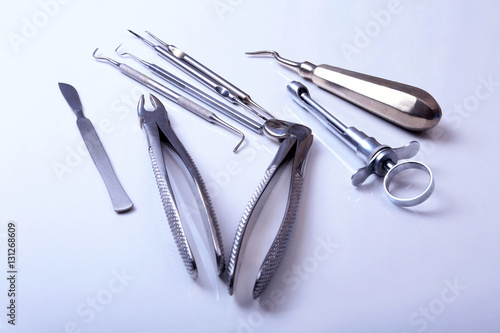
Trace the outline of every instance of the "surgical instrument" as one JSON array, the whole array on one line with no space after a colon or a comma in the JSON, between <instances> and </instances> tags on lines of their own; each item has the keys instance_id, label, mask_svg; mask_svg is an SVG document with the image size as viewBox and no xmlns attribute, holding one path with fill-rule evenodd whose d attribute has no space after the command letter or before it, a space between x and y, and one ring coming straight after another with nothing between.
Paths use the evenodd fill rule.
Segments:
<instances>
[{"instance_id":1,"label":"surgical instrument","mask_svg":"<svg viewBox=\"0 0 500 333\"><path fill-rule=\"evenodd\" d=\"M129 52L117 52L121 45L115 50L120 56L128 56L140 63L151 72L159 77L175 86L193 97L228 116L257 133L262 133L263 123L252 119L228 106L197 88L184 81L175 75L169 72L163 68L155 64L146 61L137 57Z\"/></svg>"},{"instance_id":2,"label":"surgical instrument","mask_svg":"<svg viewBox=\"0 0 500 333\"><path fill-rule=\"evenodd\" d=\"M127 195L119 181L114 171L110 161L93 125L89 119L84 116L81 102L78 93L74 87L65 83L58 83L59 87L66 100L77 117L77 125L90 154L105 184L111 199L114 210L118 213L125 212L133 208L133 204Z\"/></svg>"},{"instance_id":3,"label":"surgical instrument","mask_svg":"<svg viewBox=\"0 0 500 333\"><path fill-rule=\"evenodd\" d=\"M364 167L359 169L351 178L352 184L356 186L360 185L373 173L379 176L384 176L383 187L391 202L399 206L406 207L414 206L423 202L430 197L434 189L434 178L430 169L423 163L412 161L397 162L402 159L407 159L416 155L420 146L417 141L413 141L402 147L398 148L392 148L386 145L381 145L378 141L353 127L347 127L319 104L312 99L307 88L299 82L294 81L287 85L287 92L294 101L302 107L311 113L332 132L351 148L356 152L357 156L364 160L368 164ZM390 185L396 175L408 169L417 169L422 171L428 175L429 182L424 191L415 197L407 198L402 198L395 195L390 191Z\"/></svg>"},{"instance_id":4,"label":"surgical instrument","mask_svg":"<svg viewBox=\"0 0 500 333\"><path fill-rule=\"evenodd\" d=\"M321 65L317 66L307 61L301 63L282 58L276 51L267 51L247 52L246 55L271 55L282 65L297 72L300 76L312 81L316 85L376 115L405 129L413 131L424 131L432 128L438 124L442 116L441 108L433 97L422 89L408 85L327 65Z\"/></svg>"},{"instance_id":5,"label":"surgical instrument","mask_svg":"<svg viewBox=\"0 0 500 333\"><path fill-rule=\"evenodd\" d=\"M127 30L132 34L151 47L161 56L184 71L203 84L212 89L221 96L232 103L237 104L247 109L255 114L265 120L274 118L271 114L251 99L249 95L203 65L176 47L168 44L164 42L149 32L145 32L162 45L155 45L135 32Z\"/></svg>"},{"instance_id":6,"label":"surgical instrument","mask_svg":"<svg viewBox=\"0 0 500 333\"><path fill-rule=\"evenodd\" d=\"M93 54L94 58L100 61L105 61L117 68L122 73L165 97L211 123L217 124L241 136L241 140L236 146L233 151L236 152L243 142L246 136L240 131L220 118L212 112L195 103L189 99L176 93L159 82L123 63L120 63L110 58L96 55L98 49L96 49Z\"/></svg>"},{"instance_id":7,"label":"surgical instrument","mask_svg":"<svg viewBox=\"0 0 500 333\"><path fill-rule=\"evenodd\" d=\"M290 177L287 201L283 217L276 235L258 271L252 293L254 298L258 298L269 284L283 257L296 220L301 196L307 159L313 140L311 130L305 126L276 119L274 116L259 107L250 110L266 121L263 126L266 135L281 143L273 160L267 169L263 178L257 187L245 209L244 213L239 223L234 239L227 269L228 293L233 295L236 278L240 269L243 255L247 246L249 236L269 196L287 165L291 164L292 170ZM210 71L211 77L205 76L207 72L206 67L189 57L190 61L189 65L182 61L186 56L183 52L168 44L169 51L159 45L155 45L133 32L128 30L133 34L155 49L159 54L172 61L190 74L194 73L205 81L212 81L218 91L232 94L231 86L236 91L242 91L232 85L227 85L227 81L218 79L214 83L212 77L221 78L216 74ZM253 105L251 100L247 94L243 93L241 100ZM196 64L196 67L191 67L190 64Z\"/></svg>"},{"instance_id":8,"label":"surgical instrument","mask_svg":"<svg viewBox=\"0 0 500 333\"><path fill-rule=\"evenodd\" d=\"M243 216L238 226L233 243L228 265L228 290L230 295L234 293L235 279L241 265L241 258L247 246L248 236L252 229L269 196L286 166L291 163L292 169L286 207L282 222L266 256L259 269L252 293L254 299L258 298L269 284L283 257L297 218L298 209L302 193L307 159L313 140L312 131L307 127L302 125L276 119L269 119L264 126L264 132L281 143L275 156L245 209Z\"/></svg>"},{"instance_id":9,"label":"surgical instrument","mask_svg":"<svg viewBox=\"0 0 500 333\"><path fill-rule=\"evenodd\" d=\"M225 260L220 230L218 224L206 186L193 160L171 127L167 112L160 100L151 94L150 101L154 108L154 111L147 111L144 107L145 99L143 94L140 98L137 109L141 125L146 134L148 142L148 149L154 174L160 194L166 216L177 247L190 276L195 280L198 276L197 265L188 240L185 233L182 218L171 184L166 166L162 147L166 144L179 158L184 165L186 173L186 178L190 183L193 194L196 198L207 235L215 256L218 276L222 274L225 269Z\"/></svg>"}]
</instances>

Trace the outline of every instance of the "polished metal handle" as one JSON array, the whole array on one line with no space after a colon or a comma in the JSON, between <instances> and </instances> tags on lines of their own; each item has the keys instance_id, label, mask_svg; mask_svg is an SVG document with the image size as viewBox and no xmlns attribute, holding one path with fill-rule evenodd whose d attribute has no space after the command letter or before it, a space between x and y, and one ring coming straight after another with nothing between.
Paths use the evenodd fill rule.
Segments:
<instances>
[{"instance_id":1,"label":"polished metal handle","mask_svg":"<svg viewBox=\"0 0 500 333\"><path fill-rule=\"evenodd\" d=\"M301 76L310 80L318 86L364 109L405 129L413 131L424 131L434 127L438 124L442 116L441 108L436 101L428 92L416 87L328 65L315 65L309 62L297 62L282 58L276 51L259 51L246 53L250 55L272 55L282 65L295 71Z\"/></svg>"}]
</instances>

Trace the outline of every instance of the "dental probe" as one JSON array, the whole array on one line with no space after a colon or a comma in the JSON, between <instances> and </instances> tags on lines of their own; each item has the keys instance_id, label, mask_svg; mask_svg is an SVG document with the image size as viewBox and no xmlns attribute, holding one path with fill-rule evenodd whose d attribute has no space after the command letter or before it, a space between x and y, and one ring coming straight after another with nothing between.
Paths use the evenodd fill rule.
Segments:
<instances>
[{"instance_id":1,"label":"dental probe","mask_svg":"<svg viewBox=\"0 0 500 333\"><path fill-rule=\"evenodd\" d=\"M261 134L263 130L263 121L259 122L250 118L238 111L230 107L181 79L177 76L157 65L144 60L128 52L117 52L121 45L115 50L120 56L128 56L140 63L151 72L166 81L207 105L217 110L257 133Z\"/></svg>"},{"instance_id":2,"label":"dental probe","mask_svg":"<svg viewBox=\"0 0 500 333\"><path fill-rule=\"evenodd\" d=\"M243 142L246 136L240 131L231 125L225 122L212 112L209 111L185 97L174 92L159 82L123 63L120 63L107 57L96 56L98 49L96 49L93 54L94 58L100 61L105 61L111 64L118 69L122 73L165 97L202 118L211 123L217 124L241 136L241 140L232 151L236 152Z\"/></svg>"}]
</instances>

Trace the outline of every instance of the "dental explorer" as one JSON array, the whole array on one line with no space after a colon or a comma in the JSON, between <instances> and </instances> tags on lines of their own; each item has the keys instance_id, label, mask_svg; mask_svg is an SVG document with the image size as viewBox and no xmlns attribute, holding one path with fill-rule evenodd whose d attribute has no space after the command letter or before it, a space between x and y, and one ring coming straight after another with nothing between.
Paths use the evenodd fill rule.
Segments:
<instances>
[{"instance_id":1,"label":"dental explorer","mask_svg":"<svg viewBox=\"0 0 500 333\"><path fill-rule=\"evenodd\" d=\"M245 135L240 131L220 118L212 112L207 110L203 107L195 103L189 99L173 91L159 82L123 63L120 63L110 58L96 55L98 48L93 52L93 56L96 60L107 62L115 67L123 74L158 93L177 104L197 115L210 123L217 124L241 136L241 140L232 151L236 152L245 139Z\"/></svg>"},{"instance_id":2,"label":"dental explorer","mask_svg":"<svg viewBox=\"0 0 500 333\"><path fill-rule=\"evenodd\" d=\"M161 67L153 63L151 63L140 58L129 52L117 52L121 45L114 50L121 56L128 56L140 63L151 72L166 81L207 105L217 110L257 133L262 133L263 123L250 118L238 111L230 107L181 79L175 75Z\"/></svg>"},{"instance_id":3,"label":"dental explorer","mask_svg":"<svg viewBox=\"0 0 500 333\"><path fill-rule=\"evenodd\" d=\"M425 131L432 128L438 124L442 116L441 108L433 97L428 93L420 88L336 67L327 65L315 65L306 61L301 63L282 58L276 51L267 51L247 52L246 55L271 55L282 65L297 72L300 76L312 81L316 85L374 114L405 129L413 131Z\"/></svg>"},{"instance_id":4,"label":"dental explorer","mask_svg":"<svg viewBox=\"0 0 500 333\"><path fill-rule=\"evenodd\" d=\"M155 45L135 32L127 30L132 34L151 47L161 56L200 82L213 90L221 96L232 103L243 107L265 120L274 118L270 113L251 99L249 95L205 66L174 46L164 42L150 32L145 32L157 41L161 45Z\"/></svg>"},{"instance_id":5,"label":"dental explorer","mask_svg":"<svg viewBox=\"0 0 500 333\"><path fill-rule=\"evenodd\" d=\"M352 149L356 152L357 156L364 160L368 164L364 167L359 169L351 178L352 184L356 186L360 185L373 173L379 176L384 176L383 187L390 201L398 206L407 207L418 205L428 199L434 190L434 178L430 169L424 164L420 162L410 161L397 162L402 159L407 159L416 155L420 146L417 141L413 141L402 147L398 148L392 148L386 145L382 145L375 139L358 130L354 127L347 127L319 104L312 99L307 88L299 82L294 81L287 85L287 92L294 101L302 107L313 114L318 120ZM410 169L415 169L420 170L426 173L429 179L428 185L419 195L409 198L403 198L395 196L390 190L390 185L397 174Z\"/></svg>"}]
</instances>

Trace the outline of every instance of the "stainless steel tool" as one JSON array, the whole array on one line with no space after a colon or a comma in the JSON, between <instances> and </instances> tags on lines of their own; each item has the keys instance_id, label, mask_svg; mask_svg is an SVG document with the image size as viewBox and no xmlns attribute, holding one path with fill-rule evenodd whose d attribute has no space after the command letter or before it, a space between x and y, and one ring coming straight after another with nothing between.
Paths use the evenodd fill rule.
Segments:
<instances>
[{"instance_id":1,"label":"stainless steel tool","mask_svg":"<svg viewBox=\"0 0 500 333\"><path fill-rule=\"evenodd\" d=\"M135 32L128 30L132 34L151 47L161 56L172 63L203 84L210 88L224 98L232 103L240 105L265 120L274 118L270 113L251 99L249 95L199 62L176 47L168 44L164 42L150 32L145 32L162 45L155 45Z\"/></svg>"},{"instance_id":2,"label":"stainless steel tool","mask_svg":"<svg viewBox=\"0 0 500 333\"><path fill-rule=\"evenodd\" d=\"M280 176L288 164L292 162L292 170L286 207L280 227L262 264L259 269L253 289L253 298L258 298L269 284L283 257L297 218L298 209L302 193L306 163L313 140L313 136L310 129L305 126L285 121L270 118L264 125L264 132L270 137L281 142L278 151L250 200L239 223L233 243L228 266L228 286L229 294L233 295L235 280L241 265L241 258L247 246L248 235L256 222L261 211ZM265 220L259 223L266 223Z\"/></svg>"},{"instance_id":3,"label":"stainless steel tool","mask_svg":"<svg viewBox=\"0 0 500 333\"><path fill-rule=\"evenodd\" d=\"M147 111L144 107L145 100L143 95L140 99L137 108L141 126L145 131L148 142L148 149L154 174L167 219L178 249L189 275L195 280L198 276L197 265L187 238L174 193L172 189L163 151L165 144L181 159L179 165L185 168L186 174L190 176L186 178L190 183L191 189L196 199L198 206L215 259L217 266L217 271L220 276L225 269L225 262L220 230L209 195L204 182L193 160L171 127L166 110L158 98L150 94L150 100L155 110Z\"/></svg>"},{"instance_id":4,"label":"stainless steel tool","mask_svg":"<svg viewBox=\"0 0 500 333\"><path fill-rule=\"evenodd\" d=\"M412 157L418 152L420 146L417 141L413 141L403 147L397 148L392 148L385 145L381 145L378 141L353 127L346 126L312 99L307 88L299 82L293 81L287 87L287 91L294 101L308 111L309 111L319 120L332 132L351 148L355 151L357 155L367 163L366 167L360 168L351 178L353 186L361 185L371 174L375 174L379 176L385 176L383 184L385 191L391 202L399 206L407 207L417 205L423 202L430 197L434 189L434 178L430 169L423 163L412 161L397 162L400 160ZM408 169L417 169L427 173L429 180L428 184L423 192L414 197L408 198L400 198L390 192L390 185L396 175Z\"/></svg>"},{"instance_id":5,"label":"stainless steel tool","mask_svg":"<svg viewBox=\"0 0 500 333\"><path fill-rule=\"evenodd\" d=\"M151 63L137 57L129 52L118 52L119 46L115 51L121 56L128 56L140 63L151 72L166 81L178 88L207 105L224 114L257 133L262 133L263 127L263 121L257 121L228 106L197 88L191 85L158 65Z\"/></svg>"},{"instance_id":6,"label":"stainless steel tool","mask_svg":"<svg viewBox=\"0 0 500 333\"><path fill-rule=\"evenodd\" d=\"M94 127L89 119L84 116L81 101L75 88L69 84L63 83L59 83L59 87L66 100L77 117L77 124L83 139L94 162L103 179L111 199L115 211L119 213L129 211L133 206L133 204L125 192L114 171L110 161L98 136Z\"/></svg>"},{"instance_id":7,"label":"stainless steel tool","mask_svg":"<svg viewBox=\"0 0 500 333\"><path fill-rule=\"evenodd\" d=\"M94 58L100 61L104 61L114 66L122 73L165 97L209 122L221 126L234 133L241 136L241 140L232 151L236 152L245 139L245 135L236 128L221 119L216 115L214 113L195 103L189 99L173 91L159 82L123 63L120 63L110 58L96 55L98 49L96 49L93 54Z\"/></svg>"},{"instance_id":8,"label":"stainless steel tool","mask_svg":"<svg viewBox=\"0 0 500 333\"><path fill-rule=\"evenodd\" d=\"M302 191L302 187L307 159L313 140L311 130L305 126L277 119L271 114L251 100L249 96L236 87L178 49L163 42L153 35L148 33L163 45L155 45L137 34L129 30L134 35L153 48L162 56L176 65L187 73L213 89L221 96L233 102L243 106L265 121L263 125L263 132L280 143L276 156L266 170L265 174L251 198L239 223L232 248L227 270L228 292L232 295L247 244L248 236L257 221L262 208L266 205L268 197L286 166L292 163L292 170L289 189L286 199L287 201L283 217L275 238L258 271L252 294L255 299L260 296L271 280L282 259L297 217L297 213ZM236 120L235 115L227 114ZM251 128L247 123L243 125Z\"/></svg>"},{"instance_id":9,"label":"stainless steel tool","mask_svg":"<svg viewBox=\"0 0 500 333\"><path fill-rule=\"evenodd\" d=\"M247 52L248 55L271 55L282 65L297 72L301 76L311 81L320 87L362 108L407 130L416 131L425 131L437 125L442 117L441 109L435 99L428 93L420 88L340 68L327 65L321 65L317 66L309 62L296 62L281 57L276 51L267 51Z\"/></svg>"}]
</instances>

